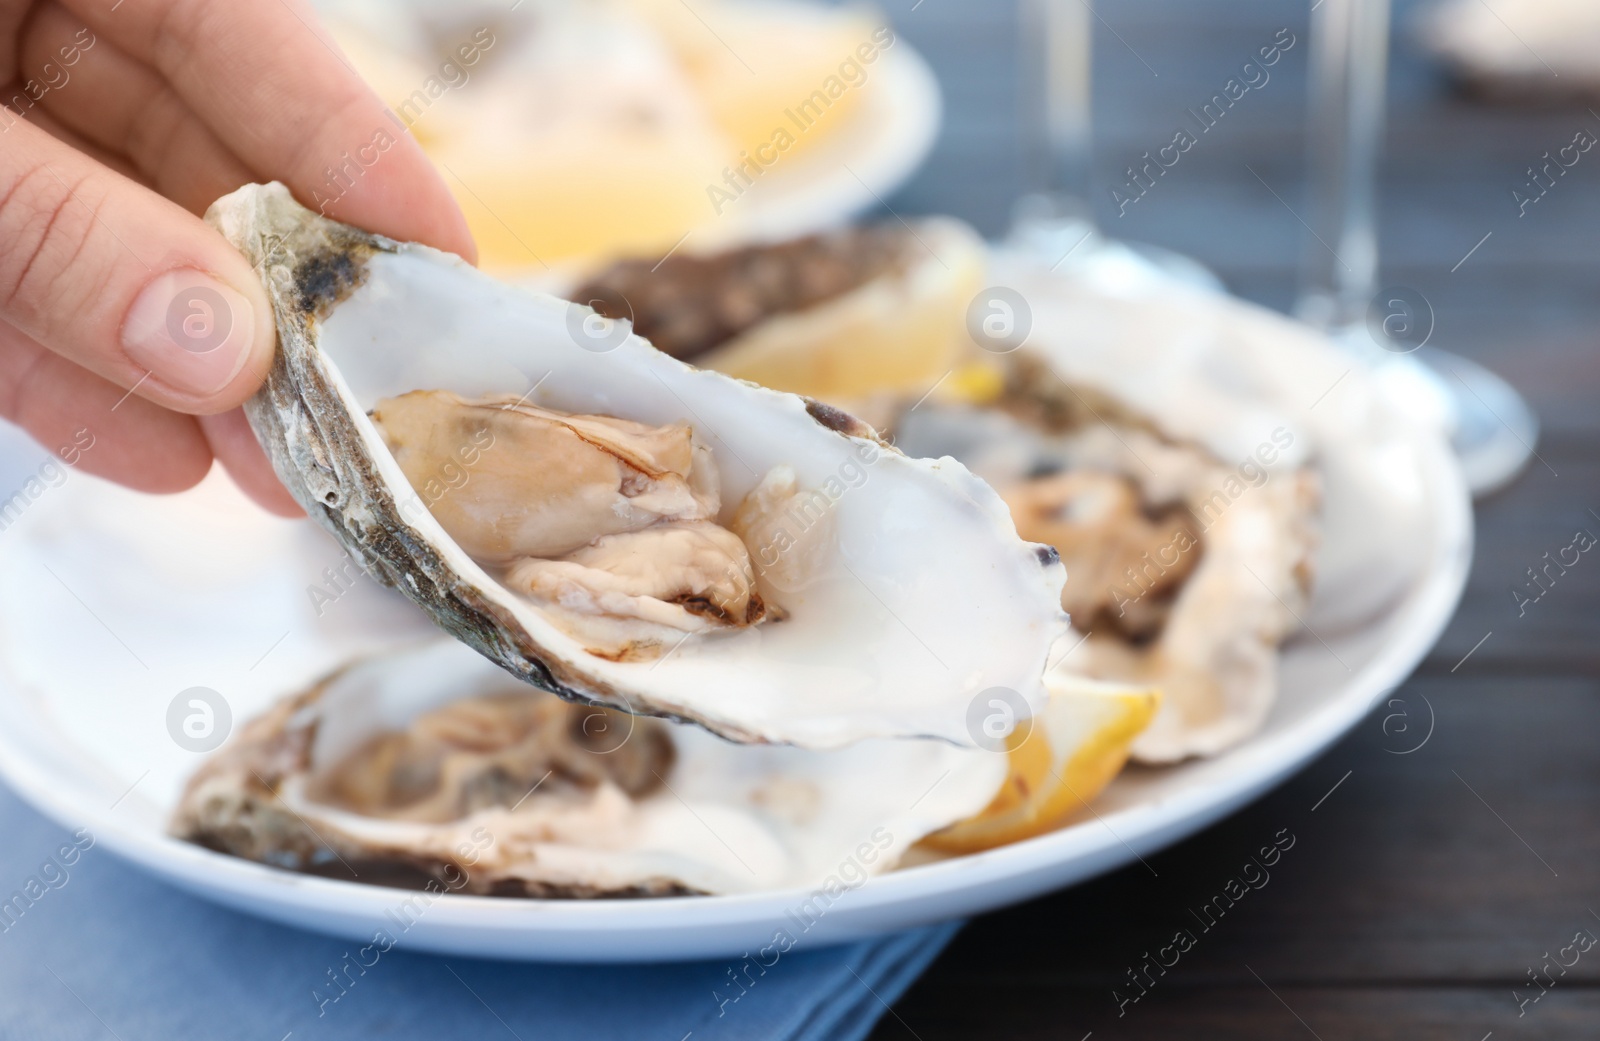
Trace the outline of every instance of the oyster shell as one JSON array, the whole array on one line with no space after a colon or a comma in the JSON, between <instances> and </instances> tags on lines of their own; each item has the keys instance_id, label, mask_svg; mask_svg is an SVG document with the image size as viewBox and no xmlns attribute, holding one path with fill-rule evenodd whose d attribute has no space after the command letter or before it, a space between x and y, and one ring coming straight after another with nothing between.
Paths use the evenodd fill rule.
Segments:
<instances>
[{"instance_id":1,"label":"oyster shell","mask_svg":"<svg viewBox=\"0 0 1600 1041\"><path fill-rule=\"evenodd\" d=\"M982 809L1001 787L1007 758L936 741L870 741L835 751L730 744L702 731L565 702L521 684L454 641L439 640L400 654L366 659L273 706L193 775L173 816L173 834L217 850L284 867L339 878L484 895L570 897L735 893L790 887L816 888L842 878L848 888L891 867L919 838Z\"/></svg>"},{"instance_id":2,"label":"oyster shell","mask_svg":"<svg viewBox=\"0 0 1600 1041\"><path fill-rule=\"evenodd\" d=\"M1064 575L1054 550L1022 542L1000 497L954 460L913 460L880 441L870 428L837 409L686 366L582 306L510 288L431 248L398 243L320 218L298 205L281 185L247 186L215 204L207 218L254 262L274 303L281 345L266 386L247 404L246 413L280 476L299 502L380 580L401 590L447 631L525 681L566 698L696 722L730 739L835 747L869 737L926 735L971 745L966 712L974 695L1001 686L1037 707L1049 648L1066 626L1058 595ZM735 523L750 495L785 508L783 538L747 547L762 596L772 593L772 622L666 640L658 630L641 630L627 655L589 644L554 618L547 605L514 590L494 561L478 560L452 538L367 413L381 402L416 391L446 391L472 401L502 396L554 413L605 417L654 427L685 425L708 448L720 491L719 526ZM747 532L774 528L769 514L745 525ZM469 466L461 489L470 497L474 483Z\"/></svg>"},{"instance_id":3,"label":"oyster shell","mask_svg":"<svg viewBox=\"0 0 1600 1041\"><path fill-rule=\"evenodd\" d=\"M1076 633L1064 649L1073 668L1095 678L1158 686L1164 697L1155 718L1133 743L1134 758L1158 764L1222 752L1259 730L1277 695L1279 646L1298 628L1309 598L1320 494L1319 476L1296 456L1272 474L1256 463L1248 476L1203 445L1166 435L1140 414L1087 386L1068 384L1051 372L1049 355L1025 348L1010 359L1008 384L996 408L987 410L925 406L900 423L899 438L908 451L947 451L961 457L1003 491L1023 536L1056 544L1070 573L1062 595ZM1294 445L1294 436L1280 426L1278 449Z\"/></svg>"}]
</instances>

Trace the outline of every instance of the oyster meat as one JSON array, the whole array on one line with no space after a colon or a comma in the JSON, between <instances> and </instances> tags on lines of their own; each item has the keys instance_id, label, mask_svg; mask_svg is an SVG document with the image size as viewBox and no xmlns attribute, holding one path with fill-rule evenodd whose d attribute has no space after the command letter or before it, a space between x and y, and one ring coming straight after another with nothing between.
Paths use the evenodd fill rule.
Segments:
<instances>
[{"instance_id":1,"label":"oyster meat","mask_svg":"<svg viewBox=\"0 0 1600 1041\"><path fill-rule=\"evenodd\" d=\"M527 682L572 700L696 722L728 738L829 748L872 737L927 735L971 745L967 710L980 692L1003 687L1037 708L1048 651L1067 626L1059 601L1064 575L1054 550L1022 541L1001 498L953 459L913 460L881 441L871 428L833 407L684 365L590 308L502 285L445 253L368 234L305 211L281 185L248 186L218 202L207 217L255 263L275 307L280 347L266 386L245 407L253 427L289 490L374 576L404 592L443 628Z\"/></svg>"},{"instance_id":2,"label":"oyster meat","mask_svg":"<svg viewBox=\"0 0 1600 1041\"><path fill-rule=\"evenodd\" d=\"M463 552L495 573L503 584L538 601L552 619L583 642L590 653L619 659L658 656L664 643L688 634L753 625L767 617L745 541L716 521L721 507L717 475L708 449L685 423L657 427L604 417L556 413L506 396L467 400L446 391L419 391L380 401L369 414L408 481L426 497L434 517ZM455 469L465 483L470 465L471 489L439 487L437 475Z\"/></svg>"}]
</instances>

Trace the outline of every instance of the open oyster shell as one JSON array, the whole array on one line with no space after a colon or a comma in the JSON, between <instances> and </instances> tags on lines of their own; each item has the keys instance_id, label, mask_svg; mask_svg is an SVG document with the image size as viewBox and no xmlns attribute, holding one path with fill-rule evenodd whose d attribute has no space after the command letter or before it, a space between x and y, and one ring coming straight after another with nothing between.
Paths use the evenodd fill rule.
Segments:
<instances>
[{"instance_id":1,"label":"open oyster shell","mask_svg":"<svg viewBox=\"0 0 1600 1041\"><path fill-rule=\"evenodd\" d=\"M300 503L379 579L399 589L448 632L529 683L566 698L696 722L730 739L835 747L868 737L926 735L971 745L967 716L974 696L997 687L1014 691L1031 707L1045 698L1041 680L1050 646L1066 627L1058 596L1065 575L1053 550L1020 541L1001 498L954 460L913 460L881 442L870 428L833 408L686 366L582 306L506 287L438 250L393 241L324 219L300 207L282 185L247 186L215 204L207 218L255 263L274 305L281 344L266 386L247 404L247 416L284 482ZM785 484L803 510L777 514L808 537L751 546L763 582L783 578L772 598L781 621L683 640L629 657L595 653L530 599L511 590L449 537L397 463L367 412L382 400L420 390L447 391L473 399L505 395L542 408L655 424L688 424L712 452L725 523L769 480ZM782 558L795 541L805 542L803 569Z\"/></svg>"},{"instance_id":2,"label":"open oyster shell","mask_svg":"<svg viewBox=\"0 0 1600 1041\"><path fill-rule=\"evenodd\" d=\"M524 686L454 641L438 640L402 653L369 658L277 703L202 767L190 781L171 822L174 834L224 852L330 877L484 895L556 897L649 896L856 885L889 868L922 836L983 809L1007 773L1006 757L932 741L869 741L836 751L730 744L702 731L567 703Z\"/></svg>"}]
</instances>

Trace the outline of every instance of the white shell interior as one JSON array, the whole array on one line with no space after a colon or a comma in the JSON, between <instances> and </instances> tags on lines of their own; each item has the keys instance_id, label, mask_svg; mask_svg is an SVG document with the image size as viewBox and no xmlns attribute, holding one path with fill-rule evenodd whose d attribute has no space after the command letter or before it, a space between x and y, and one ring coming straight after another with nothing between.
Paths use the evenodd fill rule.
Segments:
<instances>
[{"instance_id":1,"label":"white shell interior","mask_svg":"<svg viewBox=\"0 0 1600 1041\"><path fill-rule=\"evenodd\" d=\"M875 736L930 735L970 746L966 716L972 697L994 687L1008 688L1036 707L1044 697L1040 679L1050 644L1066 627L1058 602L1061 568L1042 567L1031 548L1018 540L1006 507L993 491L952 460L915 461L819 425L800 400L679 363L630 334L608 349L587 349L577 323L602 321L565 301L508 288L449 256L416 246L371 258L368 278L321 326L319 343L391 486L409 488L364 412L382 398L420 389L447 389L466 396L513 393L542 406L654 423L688 422L714 448L727 514L774 464L792 464L803 487L828 490L838 545L808 587L781 594L788 621L688 641L656 661L616 663L589 655L527 600L501 588L459 549L423 509L406 510L406 518L468 578L506 605L541 644L623 694L644 691L649 707L693 718L744 738L828 748Z\"/></svg>"}]
</instances>

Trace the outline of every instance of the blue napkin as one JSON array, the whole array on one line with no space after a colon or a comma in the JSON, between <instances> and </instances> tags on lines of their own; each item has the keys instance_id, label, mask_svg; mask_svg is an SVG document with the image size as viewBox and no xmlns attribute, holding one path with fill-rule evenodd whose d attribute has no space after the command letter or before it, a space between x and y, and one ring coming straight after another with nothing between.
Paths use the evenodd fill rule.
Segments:
<instances>
[{"instance_id":1,"label":"blue napkin","mask_svg":"<svg viewBox=\"0 0 1600 1041\"><path fill-rule=\"evenodd\" d=\"M142 874L99 846L91 846L63 870L48 861L72 837L0 786L0 1038L185 1041L239 1038L269 1041L389 1037L475 1037L539 1041L641 1039L660 1041L847 1041L863 1037L960 928L953 923L826 950L786 954L763 974L741 972L741 959L665 965L571 966L491 961L389 950L332 1001L328 972L338 972L351 944L255 919L208 903ZM31 907L9 903L30 877L42 880Z\"/></svg>"}]
</instances>

